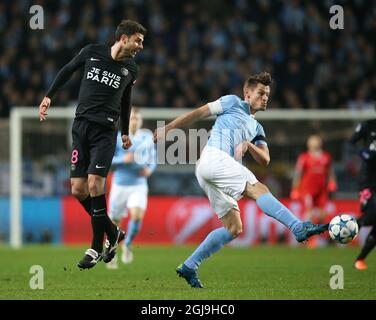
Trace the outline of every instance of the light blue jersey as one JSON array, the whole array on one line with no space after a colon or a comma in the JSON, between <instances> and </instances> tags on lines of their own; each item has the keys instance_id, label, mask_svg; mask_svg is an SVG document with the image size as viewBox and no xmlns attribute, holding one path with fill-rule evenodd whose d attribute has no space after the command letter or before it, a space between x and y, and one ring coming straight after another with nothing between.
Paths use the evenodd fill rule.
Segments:
<instances>
[{"instance_id":1,"label":"light blue jersey","mask_svg":"<svg viewBox=\"0 0 376 320\"><path fill-rule=\"evenodd\" d=\"M242 142L247 141L257 144L266 144L265 137L265 133L262 126L254 117L250 112L250 105L239 97L234 95L226 95L213 102L209 103L209 107L213 115L217 115L215 123L212 129L210 137L207 144L209 146L215 147L234 157L235 148Z\"/></svg>"},{"instance_id":2,"label":"light blue jersey","mask_svg":"<svg viewBox=\"0 0 376 320\"><path fill-rule=\"evenodd\" d=\"M153 135L150 130L142 129L138 129L135 135L129 135L132 142L132 146L128 150L124 150L122 147L121 133L119 131L117 138L117 143L114 157L112 163L115 169L114 171L113 178L114 183L119 185L130 186L147 184L147 177L140 175L141 170L146 167L147 167L154 171L156 167L156 157L155 146L153 142ZM130 153L134 153L134 158L133 162L127 163L124 162L124 157Z\"/></svg>"}]
</instances>

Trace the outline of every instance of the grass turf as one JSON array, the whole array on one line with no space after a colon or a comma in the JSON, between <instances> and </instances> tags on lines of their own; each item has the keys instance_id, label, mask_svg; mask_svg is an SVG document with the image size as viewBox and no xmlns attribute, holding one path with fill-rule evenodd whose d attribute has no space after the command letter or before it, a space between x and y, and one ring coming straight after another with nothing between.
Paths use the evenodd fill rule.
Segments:
<instances>
[{"instance_id":1,"label":"grass turf","mask_svg":"<svg viewBox=\"0 0 376 320\"><path fill-rule=\"evenodd\" d=\"M124 299L131 300L160 299L164 300L215 299L227 300L270 299L376 299L376 255L372 252L367 261L370 269L363 271L355 270L352 266L354 258L360 250L356 247L331 247L312 250L304 247L294 248L283 246L260 246L249 248L224 248L203 264L200 269L200 277L205 287L204 289L191 289L184 280L176 276L175 267L180 263L193 251L194 247L184 246L177 247L137 246L134 251L135 261L129 265L120 265L119 270L107 270L103 261L92 269L80 271L75 265L84 253L84 247L40 246L27 246L16 251L6 247L0 247L0 299ZM330 278L334 275L329 272L331 265L341 265L344 270L344 290L332 290L329 286ZM44 290L30 290L29 283L33 275L29 271L32 265L41 265L44 270Z\"/></svg>"}]
</instances>

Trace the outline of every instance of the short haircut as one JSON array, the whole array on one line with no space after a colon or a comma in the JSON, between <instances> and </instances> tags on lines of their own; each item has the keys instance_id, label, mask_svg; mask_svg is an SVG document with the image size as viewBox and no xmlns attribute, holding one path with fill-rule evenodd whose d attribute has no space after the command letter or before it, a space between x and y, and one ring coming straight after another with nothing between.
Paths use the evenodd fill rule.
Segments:
<instances>
[{"instance_id":1,"label":"short haircut","mask_svg":"<svg viewBox=\"0 0 376 320\"><path fill-rule=\"evenodd\" d=\"M136 114L141 114L141 109L138 107L132 107L131 109L131 113L132 112Z\"/></svg>"},{"instance_id":2,"label":"short haircut","mask_svg":"<svg viewBox=\"0 0 376 320\"><path fill-rule=\"evenodd\" d=\"M247 87L253 87L260 83L266 86L270 86L273 82L273 80L271 76L268 72L260 72L262 73L255 74L250 76L246 81L244 85L245 89Z\"/></svg>"},{"instance_id":3,"label":"short haircut","mask_svg":"<svg viewBox=\"0 0 376 320\"><path fill-rule=\"evenodd\" d=\"M135 21L131 20L122 20L120 24L117 27L115 33L115 37L116 41L119 41L121 36L124 34L127 36L130 36L139 33L143 35L145 35L147 32L146 28L139 23Z\"/></svg>"}]
</instances>

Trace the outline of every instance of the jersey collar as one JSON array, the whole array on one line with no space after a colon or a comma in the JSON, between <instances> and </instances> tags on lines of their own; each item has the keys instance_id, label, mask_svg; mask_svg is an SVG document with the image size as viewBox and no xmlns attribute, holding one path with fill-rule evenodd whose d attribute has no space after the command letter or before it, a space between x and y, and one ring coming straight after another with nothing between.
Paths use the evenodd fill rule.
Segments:
<instances>
[{"instance_id":1,"label":"jersey collar","mask_svg":"<svg viewBox=\"0 0 376 320\"><path fill-rule=\"evenodd\" d=\"M244 109L252 118L256 118L255 117L251 112L251 105L247 102L244 100L242 100L242 106L244 106L243 110Z\"/></svg>"}]
</instances>

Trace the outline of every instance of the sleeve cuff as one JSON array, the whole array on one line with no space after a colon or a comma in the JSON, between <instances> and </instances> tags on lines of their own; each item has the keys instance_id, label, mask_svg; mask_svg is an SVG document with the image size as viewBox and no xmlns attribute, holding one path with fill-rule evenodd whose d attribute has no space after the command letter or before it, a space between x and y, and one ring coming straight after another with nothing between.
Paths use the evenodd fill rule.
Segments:
<instances>
[{"instance_id":1,"label":"sleeve cuff","mask_svg":"<svg viewBox=\"0 0 376 320\"><path fill-rule=\"evenodd\" d=\"M223 112L223 109L220 101L219 99L213 102L208 103L209 108L212 115L214 115L219 114Z\"/></svg>"},{"instance_id":2,"label":"sleeve cuff","mask_svg":"<svg viewBox=\"0 0 376 320\"><path fill-rule=\"evenodd\" d=\"M264 140L258 140L253 143L256 145L267 145L267 142Z\"/></svg>"}]
</instances>

